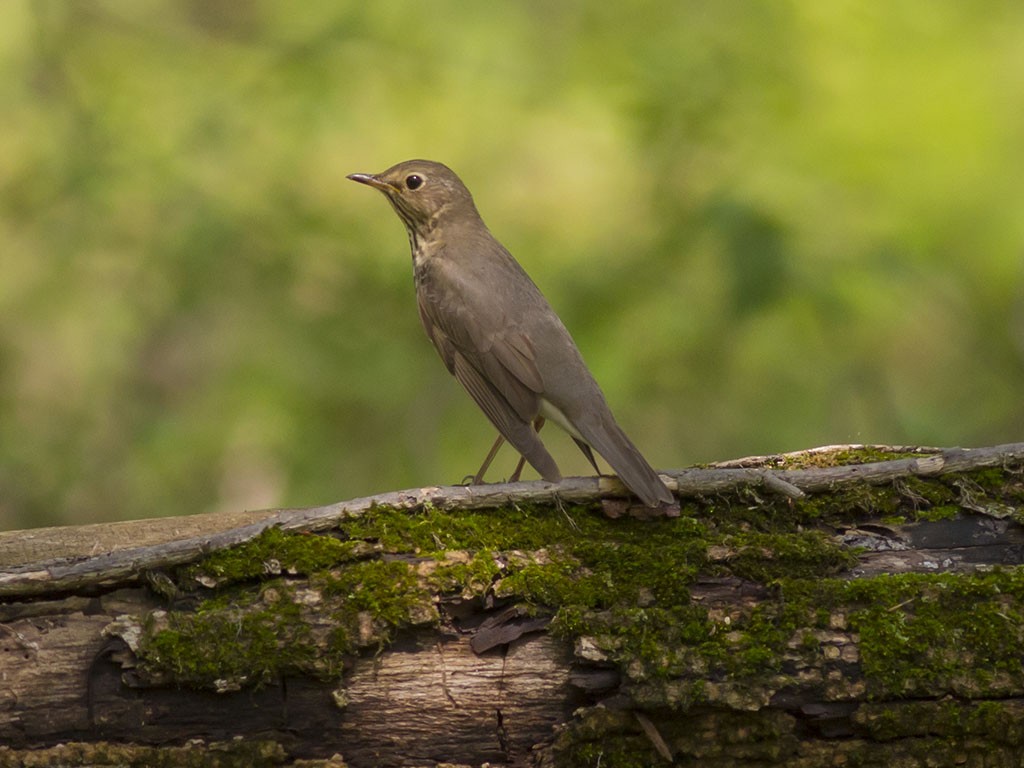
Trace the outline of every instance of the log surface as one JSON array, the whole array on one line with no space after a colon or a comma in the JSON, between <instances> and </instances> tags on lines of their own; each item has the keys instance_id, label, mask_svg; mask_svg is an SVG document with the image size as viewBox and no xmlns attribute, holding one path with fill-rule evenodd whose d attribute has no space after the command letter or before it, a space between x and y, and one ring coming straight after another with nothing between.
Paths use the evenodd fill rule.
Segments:
<instances>
[{"instance_id":1,"label":"log surface","mask_svg":"<svg viewBox=\"0 0 1024 768\"><path fill-rule=\"evenodd\" d=\"M1024 669L1011 652L1024 638L1024 443L976 450L899 449L900 457L845 466L783 468L793 457L754 457L716 468L665 473L688 505L678 521L603 520L567 504L622 494L614 479L570 479L555 489L544 483L421 489L317 508L10 533L0 535L0 764L90 765L115 752L124 761L189 760L215 752L223 764L369 766L439 765L617 765L630 754L714 766L765 765L1016 765L1024 753L1024 735L1011 725L1024 711ZM268 529L305 532L282 542L349 547L335 563L292 566L285 551L252 550L253 571L234 576L207 568L221 549L263 542ZM563 526L576 544L508 548L445 546L454 522L513 527L514 511L531 526ZM385 507L400 518L436 549L391 542L376 520ZM587 545L641 552L649 529L651 548L600 576L598 561L584 561ZM601 576L610 594L633 594L627 605L593 596L576 605L564 590ZM910 641L944 620L955 631L915 659ZM693 555L665 563L663 544L693 535ZM262 665L252 669L214 652L231 641ZM933 612L961 591L971 601L945 619ZM361 570L378 569L394 582L375 593ZM800 613L794 595L835 601ZM860 446L799 453L810 458L860 450ZM685 587L680 603L667 601Z\"/></svg>"}]
</instances>

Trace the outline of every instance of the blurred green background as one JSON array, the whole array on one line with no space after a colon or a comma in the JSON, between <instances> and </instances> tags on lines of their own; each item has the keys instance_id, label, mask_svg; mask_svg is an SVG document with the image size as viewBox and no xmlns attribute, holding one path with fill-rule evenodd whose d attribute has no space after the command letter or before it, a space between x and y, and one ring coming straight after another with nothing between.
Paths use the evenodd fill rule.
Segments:
<instances>
[{"instance_id":1,"label":"blurred green background","mask_svg":"<svg viewBox=\"0 0 1024 768\"><path fill-rule=\"evenodd\" d=\"M653 464L664 467L842 442L982 445L1024 439L1024 4L1009 2L648 2L627 5L531 0L516 3L229 0L2 0L0 21L0 526L6 528L284 505L313 505L405 487L456 482L477 468L495 433L439 362L418 325L405 232L382 196L343 178L417 156L446 161L465 179L490 227L531 273L571 330L620 420ZM570 441L552 429L548 441L566 474L590 471ZM505 448L491 479L510 473L516 457Z\"/></svg>"}]
</instances>

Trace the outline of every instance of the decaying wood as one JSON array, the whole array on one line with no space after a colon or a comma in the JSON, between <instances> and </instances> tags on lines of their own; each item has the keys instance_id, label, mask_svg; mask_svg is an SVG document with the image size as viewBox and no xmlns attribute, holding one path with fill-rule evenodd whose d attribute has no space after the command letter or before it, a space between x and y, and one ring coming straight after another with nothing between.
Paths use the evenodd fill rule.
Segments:
<instances>
[{"instance_id":1,"label":"decaying wood","mask_svg":"<svg viewBox=\"0 0 1024 768\"><path fill-rule=\"evenodd\" d=\"M187 741L182 735L226 742L239 735L255 738L278 732L288 744L305 741L302 752L329 755L340 751L351 766L393 764L397 754L435 759L470 755L476 763L527 757L533 745L548 739L554 725L570 718L572 699L567 697L571 650L546 635L536 635L503 651L479 655L471 650L468 637L443 637L423 632L411 635L380 656L359 658L341 681L332 684L300 679L281 680L260 689L218 693L125 686L121 662L130 656L124 643L105 639L103 630L130 606L136 611L147 604L146 596L121 593L114 598L120 605L97 605L89 616L78 611L5 624L21 636L0 651L0 668L4 669L4 716L0 722L0 744L30 744L74 740L155 744Z\"/></svg>"},{"instance_id":2,"label":"decaying wood","mask_svg":"<svg viewBox=\"0 0 1024 768\"><path fill-rule=\"evenodd\" d=\"M33 759L35 765L193 764L207 754L227 765L350 765L620 765L681 763L708 766L954 765L1017 766L1024 754L1024 734L998 724L1024 715L1024 669L1007 668L1005 657L987 675L980 645L936 679L912 675L891 692L863 669L865 648L854 618L834 609L817 624L795 629L770 673L748 676L710 665L693 645L692 662L664 678L652 675L645 662L620 658L615 635L552 633L552 614L485 585L478 593L438 593L394 636L383 635L370 609L359 614L359 648L335 675L286 674L259 682L229 675L198 684L145 661L145 635L196 609L204 594L163 594L150 588L155 571L196 561L208 553L253 540L268 528L329 534L379 505L400 509L487 509L524 503L578 503L622 495L614 478L572 478L555 487L541 482L410 490L323 507L4 533L0 539L0 768ZM873 485L893 489L909 506L928 505L908 479L944 477L988 467L1000 470L1013 491L995 501L966 476L952 480L957 510L938 519L857 513L845 524L829 521L831 541L857 558L841 575L852 583L891 574L985 574L997 565L1012 575L1023 562L1024 442L984 449L897 449L906 457L886 462L783 470L797 455L754 457L707 468L664 473L680 496L714 500L734 493L755 517L764 499L792 499ZM769 563L781 554L728 540L707 548L705 566L688 587L690 607L706 616L705 628L719 638L735 635L736 653L749 650L735 628L778 598L778 585L742 575L736 564L753 555ZM230 607L243 634L247 615L272 606L288 588L314 647L330 642L330 601L346 601L309 575L284 573L268 561L266 581L253 580L249 607ZM1010 590L986 614L1007 638L1024 637L1024 600ZM551 557L542 551L494 553L497 585L524 564L545 564ZM924 591L884 602L881 613L914 621L914 603L934 599ZM368 553L406 564L426 582L439 561L410 553ZM656 599L647 596L621 618L623 636L654 615ZM445 563L472 562L471 553L450 552ZM813 452L831 454L861 448L846 445Z\"/></svg>"}]
</instances>

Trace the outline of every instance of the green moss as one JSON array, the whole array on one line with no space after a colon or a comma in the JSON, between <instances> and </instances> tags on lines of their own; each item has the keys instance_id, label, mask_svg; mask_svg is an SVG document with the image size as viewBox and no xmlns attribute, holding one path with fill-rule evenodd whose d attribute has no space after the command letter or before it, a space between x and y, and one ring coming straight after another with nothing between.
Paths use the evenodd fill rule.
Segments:
<instances>
[{"instance_id":1,"label":"green moss","mask_svg":"<svg viewBox=\"0 0 1024 768\"><path fill-rule=\"evenodd\" d=\"M673 755L674 764L712 768L741 768L747 766L857 766L864 768L959 766L1015 767L1021 765L1021 708L1016 702L975 704L945 701L901 702L862 706L852 717L856 735L843 739L809 738L801 720L772 707L742 713L700 706L686 712L653 711L648 717ZM628 768L669 764L657 753L633 713L593 707L577 714L577 718L557 735L548 755L551 764L564 768Z\"/></svg>"},{"instance_id":2,"label":"green moss","mask_svg":"<svg viewBox=\"0 0 1024 768\"><path fill-rule=\"evenodd\" d=\"M987 493L999 495L1005 492L1008 487L1006 474L1003 468L999 467L986 467L962 474L967 477L981 489ZM1017 489L1020 489L1021 484L1017 483ZM1014 487L1011 483L1010 488Z\"/></svg>"},{"instance_id":3,"label":"green moss","mask_svg":"<svg viewBox=\"0 0 1024 768\"><path fill-rule=\"evenodd\" d=\"M1002 510L1008 515L1013 514L1015 508L1024 505L1024 482L1015 483L1009 480L1005 469L986 469L927 478L913 476L903 477L893 482L876 485L860 484L837 489L828 493L813 494L794 503L790 512L790 520L804 525L823 524L849 524L861 519L880 519L891 524L900 524L906 520L932 521L949 519L960 513L965 502L970 510L981 509ZM755 508L756 517L764 522L762 514L767 507L770 518L778 504L770 502Z\"/></svg>"},{"instance_id":4,"label":"green moss","mask_svg":"<svg viewBox=\"0 0 1024 768\"><path fill-rule=\"evenodd\" d=\"M285 750L278 741L248 738L216 742L206 742L196 738L181 746L164 745L160 746L97 741L88 743L69 741L50 747L36 747L20 750L5 747L0 750L0 766L14 768L59 766L63 768L109 766L121 766L125 768L260 768L283 765L287 758Z\"/></svg>"},{"instance_id":5,"label":"green moss","mask_svg":"<svg viewBox=\"0 0 1024 768\"><path fill-rule=\"evenodd\" d=\"M645 716L671 751L676 765L728 768L783 765L834 765L833 761L799 762L797 757L810 743L799 744L794 731L794 718L777 710L765 709L754 712L731 712L721 709L698 707L689 712L677 713L661 710ZM669 764L659 754L633 712L593 707L578 713L570 728L561 731L550 748L553 764L562 767L634 768Z\"/></svg>"},{"instance_id":6,"label":"green moss","mask_svg":"<svg viewBox=\"0 0 1024 768\"><path fill-rule=\"evenodd\" d=\"M503 571L502 567L499 563L499 555L489 550L483 550L473 554L462 552L450 552L438 561L438 567L427 575L427 584L435 591L441 594L458 594L468 598L485 594L492 586Z\"/></svg>"},{"instance_id":7,"label":"green moss","mask_svg":"<svg viewBox=\"0 0 1024 768\"><path fill-rule=\"evenodd\" d=\"M620 736L616 738L607 738L598 743L584 743L565 754L558 764L567 768L591 768L595 766L602 766L606 768L645 768L664 763L646 736L640 734L629 736Z\"/></svg>"},{"instance_id":8,"label":"green moss","mask_svg":"<svg viewBox=\"0 0 1024 768\"><path fill-rule=\"evenodd\" d=\"M482 551L537 550L566 541L572 541L589 535L608 536L605 526L611 523L596 513L593 507L574 506L559 510L549 507L524 504L493 510L476 511L444 510L429 506L418 512L376 506L365 513L344 523L343 530L348 537L378 543L386 552L424 554L451 551ZM690 518L682 527L690 527L694 524ZM634 524L638 521L623 521Z\"/></svg>"},{"instance_id":9,"label":"green moss","mask_svg":"<svg viewBox=\"0 0 1024 768\"><path fill-rule=\"evenodd\" d=\"M920 521L937 522L943 520L953 519L960 514L960 508L955 505L950 504L936 506L926 509L918 510L914 516L915 520Z\"/></svg>"},{"instance_id":10,"label":"green moss","mask_svg":"<svg viewBox=\"0 0 1024 768\"><path fill-rule=\"evenodd\" d=\"M633 715L627 712L595 707L582 712L570 731L563 731L557 738L552 750L558 766L566 768L590 768L594 766L606 766L610 768L646 768L663 762Z\"/></svg>"},{"instance_id":11,"label":"green moss","mask_svg":"<svg viewBox=\"0 0 1024 768\"><path fill-rule=\"evenodd\" d=\"M729 571L736 576L764 583L770 583L780 578L814 578L827 574L834 574L856 563L856 556L839 546L833 539L822 532L814 531L763 534L756 533L730 534L724 537L725 544L736 548L736 554L728 560Z\"/></svg>"},{"instance_id":12,"label":"green moss","mask_svg":"<svg viewBox=\"0 0 1024 768\"><path fill-rule=\"evenodd\" d=\"M150 633L140 651L140 656L147 670L168 674L179 683L210 687L265 683L284 671L299 668L313 653L308 627L298 620L298 606L286 599L280 599L273 607L231 606L210 601L192 613L172 613L166 615L166 625L149 624Z\"/></svg>"},{"instance_id":13,"label":"green moss","mask_svg":"<svg viewBox=\"0 0 1024 768\"><path fill-rule=\"evenodd\" d=\"M360 542L350 540L344 541L329 535L318 535L287 532L272 526L251 541L237 547L215 552L198 563L182 568L177 578L187 586L195 582L213 581L220 584L255 579L284 572L291 574L309 574L351 560L365 552L366 547Z\"/></svg>"},{"instance_id":14,"label":"green moss","mask_svg":"<svg viewBox=\"0 0 1024 768\"><path fill-rule=\"evenodd\" d=\"M341 671L347 655L388 642L398 628L436 620L431 598L419 584L409 563L369 561L351 564L336 571L322 571L310 579L309 586L302 589L282 578L266 582L254 597L250 590L227 590L187 612L157 612L151 616L138 654L147 673L160 677L169 677L178 683L201 688L231 689L247 685L261 685L284 674L299 673L329 679ZM326 632L330 639L326 645L319 637Z\"/></svg>"},{"instance_id":15,"label":"green moss","mask_svg":"<svg viewBox=\"0 0 1024 768\"><path fill-rule=\"evenodd\" d=\"M783 469L797 469L822 468L883 462L909 458L920 458L926 454L914 452L905 452L887 451L875 447L868 446L864 447L829 451L822 451L786 457L779 467Z\"/></svg>"},{"instance_id":16,"label":"green moss","mask_svg":"<svg viewBox=\"0 0 1024 768\"><path fill-rule=\"evenodd\" d=\"M795 502L794 507L799 520L806 524L842 522L848 523L861 519L892 516L906 512L907 508L903 496L891 485L883 485L873 486L865 484L841 488L826 494L814 494Z\"/></svg>"},{"instance_id":17,"label":"green moss","mask_svg":"<svg viewBox=\"0 0 1024 768\"><path fill-rule=\"evenodd\" d=\"M855 714L854 723L872 739L881 742L934 736L954 740L983 739L993 744L1024 746L1024 707L1019 700L970 702L946 699L926 701L898 701L881 704L864 704Z\"/></svg>"},{"instance_id":18,"label":"green moss","mask_svg":"<svg viewBox=\"0 0 1024 768\"><path fill-rule=\"evenodd\" d=\"M968 696L997 695L1024 687L1024 671L1020 663L1020 649L1024 641L1024 569L1016 568L992 572L969 574L901 574L849 581L830 579L815 582L786 581L782 589L783 599L793 608L821 606L846 616L850 629L859 635L860 665L872 695L879 697L923 695L933 696L942 691Z\"/></svg>"},{"instance_id":19,"label":"green moss","mask_svg":"<svg viewBox=\"0 0 1024 768\"><path fill-rule=\"evenodd\" d=\"M910 475L912 476L901 477L891 485L901 496L911 502L917 502L923 505L938 505L948 503L955 500L955 495L947 485L940 481L930 480Z\"/></svg>"},{"instance_id":20,"label":"green moss","mask_svg":"<svg viewBox=\"0 0 1024 768\"><path fill-rule=\"evenodd\" d=\"M338 571L321 574L312 581L310 585L320 589L330 610L332 628L329 648L339 658L371 643L381 645L391 641L397 629L421 622L416 619L417 614L428 611L432 597L423 589L409 564L401 562L369 561L352 565ZM371 633L367 635L367 619L371 622Z\"/></svg>"}]
</instances>

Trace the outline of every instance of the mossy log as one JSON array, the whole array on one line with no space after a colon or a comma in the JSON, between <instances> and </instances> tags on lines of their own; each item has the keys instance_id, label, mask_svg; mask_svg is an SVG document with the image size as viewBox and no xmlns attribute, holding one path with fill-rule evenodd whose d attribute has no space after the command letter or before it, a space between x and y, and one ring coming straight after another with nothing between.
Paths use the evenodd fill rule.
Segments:
<instances>
[{"instance_id":1,"label":"mossy log","mask_svg":"<svg viewBox=\"0 0 1024 768\"><path fill-rule=\"evenodd\" d=\"M1020 766L1024 753L1024 443L972 450L842 446L664 474L682 500L679 515L652 518L618 500L623 490L612 478L414 490L310 510L283 510L0 533L0 766L166 765L311 766L471 765L612 766Z\"/></svg>"}]
</instances>

